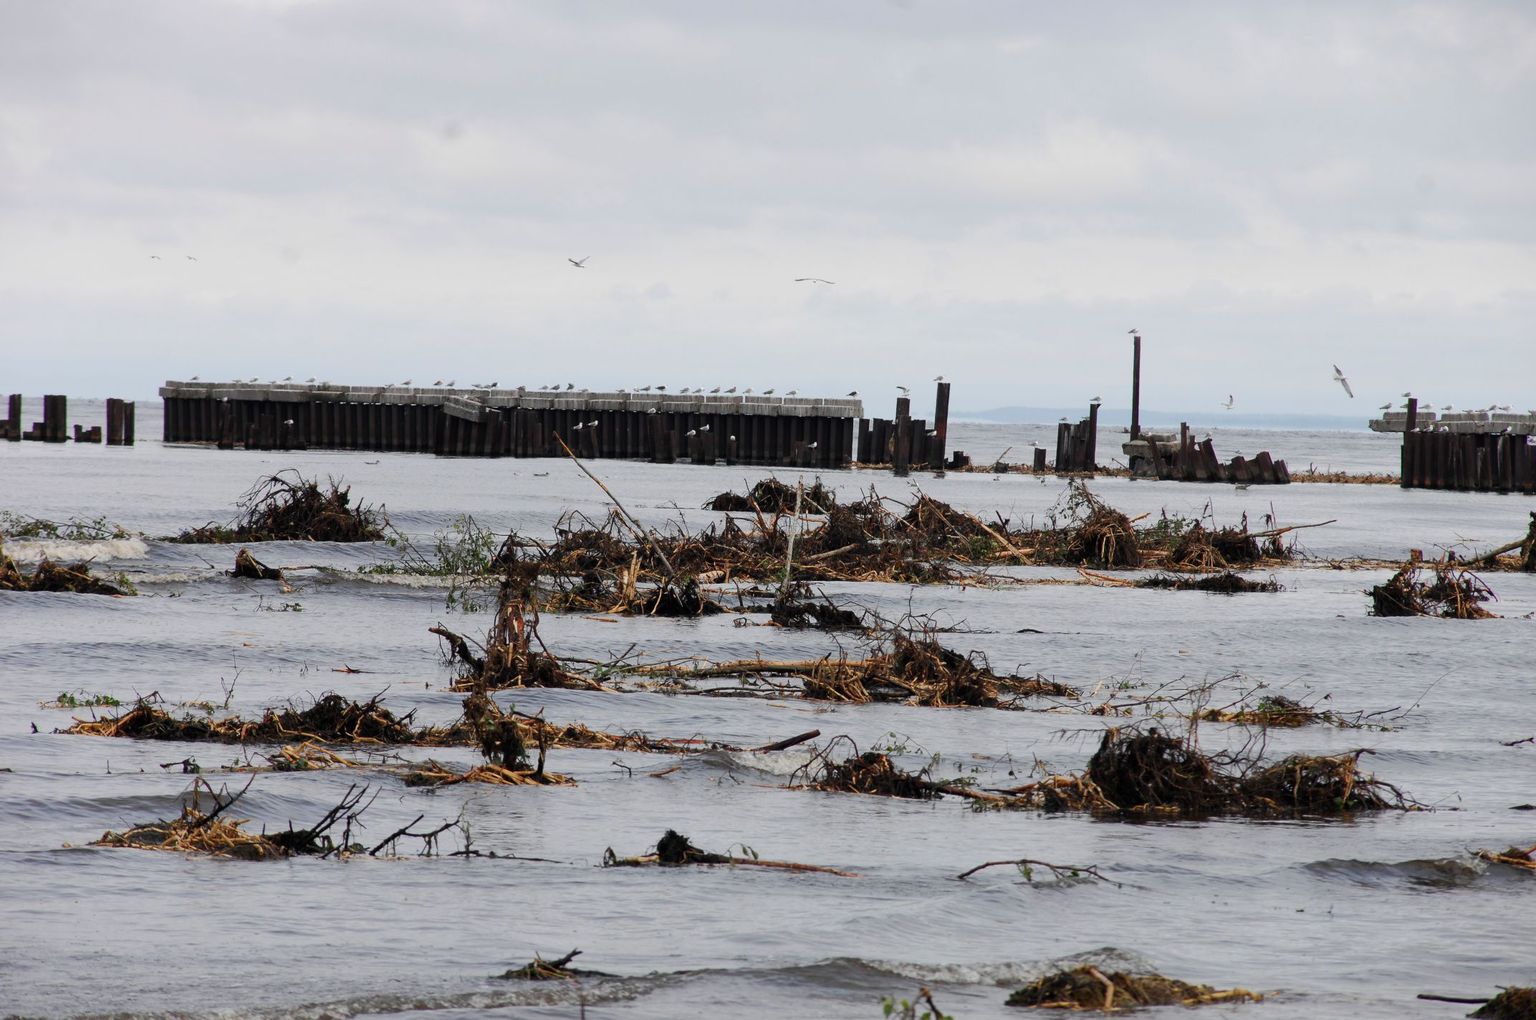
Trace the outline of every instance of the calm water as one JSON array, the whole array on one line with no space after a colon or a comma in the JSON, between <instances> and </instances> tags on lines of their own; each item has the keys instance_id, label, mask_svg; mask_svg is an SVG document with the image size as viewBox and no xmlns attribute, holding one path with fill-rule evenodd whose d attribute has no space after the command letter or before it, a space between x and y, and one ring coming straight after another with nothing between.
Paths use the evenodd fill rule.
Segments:
<instances>
[{"instance_id":1,"label":"calm water","mask_svg":"<svg viewBox=\"0 0 1536 1020\"><path fill-rule=\"evenodd\" d=\"M578 779L576 788L410 790L387 774L260 774L240 806L253 828L314 821L360 779L384 790L363 820L378 839L422 813L431 824L463 815L477 848L544 861L460 858L249 863L81 847L105 831L176 814L188 777L159 765L192 756L208 770L242 758L240 749L55 735L73 713L39 706L67 690L224 702L241 714L333 689L435 722L458 714L432 625L482 634L488 617L447 611L440 586L362 579L355 568L393 556L388 548L283 543L254 547L264 562L299 567L294 595L222 576L235 550L136 539L79 550L138 584L143 596L0 595L0 1015L34 1016L578 1017L657 1018L684 1016L879 1018L881 996L911 996L922 983L960 1020L1022 1015L1002 1005L1008 989L1064 961L1084 959L1269 993L1265 1004L1208 1007L1202 1017L1460 1017L1466 1007L1413 1001L1415 993L1490 994L1498 984L1536 984L1536 880L1486 869L1469 851L1536 842L1536 814L1510 809L1536 800L1536 746L1501 744L1536 734L1536 577L1492 575L1502 619L1474 622L1371 619L1362 591L1386 572L1329 570L1334 556L1401 557L1407 548L1488 547L1519 537L1535 504L1520 497L1404 491L1384 486L1296 485L1268 490L1105 479L1092 489L1126 513L1211 514L1217 522L1335 523L1297 533L1315 564L1277 572L1284 593L1231 597L1067 585L932 587L827 585L834 597L895 617L914 610L960 626L949 645L1109 696L1237 677L1345 711L1384 712L1391 732L1314 728L1268 735L1271 754L1374 749L1365 766L1436 810L1331 821L1138 824L785 790L806 752L673 757L553 750L548 766ZM601 494L567 461L459 460L361 453L264 454L161 447L156 409L142 404L135 449L0 443L0 508L51 518L104 515L150 537L230 516L234 500L260 476L285 468L342 479L420 541L466 512L490 527L542 534L569 508L602 515ZM1011 786L1040 758L1059 771L1083 766L1106 720L1070 711L944 710L534 690L518 693L517 708L603 728L758 744L815 727L859 742L904 745L902 764ZM546 615L543 636L561 654L602 659L634 646L648 657L809 657L838 647L832 637L734 625L732 619L611 621ZM594 468L643 520L706 523L705 497L755 481L761 470L598 462ZM1216 436L1220 452L1270 450L1296 467L1391 470L1397 443L1369 433L1233 432ZM744 869L597 869L604 849L641 854L670 826L711 850L746 844L764 856L857 871L856 879ZM988 518L1044 519L1064 493L1055 479L954 475L909 484ZM616 974L575 989L491 981L504 968L575 949L586 967ZM955 875L982 862L1021 857L1096 866L1122 884L1035 881L995 868L961 883ZM1054 426L956 426L954 443L980 460L1054 436ZM908 496L908 484L874 472L826 474L842 490ZM1240 743L1243 733L1206 723L1199 736L1208 749ZM1028 579L1077 576L1072 570L1013 570ZM436 758L469 764L468 751L435 749ZM42 547L10 542L12 555L35 559Z\"/></svg>"}]
</instances>

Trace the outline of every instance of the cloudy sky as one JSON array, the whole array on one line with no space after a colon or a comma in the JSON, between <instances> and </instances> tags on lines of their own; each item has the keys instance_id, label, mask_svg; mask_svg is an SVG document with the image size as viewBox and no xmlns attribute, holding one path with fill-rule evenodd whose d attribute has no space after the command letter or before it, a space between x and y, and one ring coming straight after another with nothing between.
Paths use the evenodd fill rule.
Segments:
<instances>
[{"instance_id":1,"label":"cloudy sky","mask_svg":"<svg viewBox=\"0 0 1536 1020\"><path fill-rule=\"evenodd\" d=\"M1212 408L1231 392L1243 410L1362 414L1406 389L1463 405L1536 400L1536 7L1522 3L1385 3L665 2L97 2L0 0L0 390L148 397L165 378L308 375L355 383L448 378L535 386L748 385L839 395L856 387L881 412L894 386L950 376L957 408L1128 402L1129 327L1144 332L1149 405ZM1356 385L1353 403L1330 378L1336 361Z\"/></svg>"}]
</instances>

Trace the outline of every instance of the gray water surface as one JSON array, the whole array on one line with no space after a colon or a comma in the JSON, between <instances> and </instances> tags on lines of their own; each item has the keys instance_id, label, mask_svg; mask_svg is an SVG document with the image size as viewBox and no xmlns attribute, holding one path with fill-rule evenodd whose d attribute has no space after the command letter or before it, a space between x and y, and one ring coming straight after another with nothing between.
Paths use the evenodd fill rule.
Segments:
<instances>
[{"instance_id":1,"label":"gray water surface","mask_svg":"<svg viewBox=\"0 0 1536 1020\"><path fill-rule=\"evenodd\" d=\"M1536 876L1487 868L1470 851L1536 843L1536 778L1536 744L1504 745L1536 733L1536 577L1491 574L1499 620L1372 619L1363 591L1389 572L1328 569L1331 558L1494 546L1523 534L1533 502L1519 497L1312 484L1267 489L1099 479L1092 491L1129 514L1209 515L1218 523L1336 523L1295 533L1311 561L1273 574L1285 591L1232 597L1059 584L930 587L830 584L829 596L890 617L922 612L956 628L945 644L1082 688L1089 703L1222 682L1222 690L1257 686L1389 722L1389 730L1316 728L1267 734L1266 754L1372 749L1361 764L1433 810L1328 820L1131 823L1035 813L976 812L957 799L923 803L785 789L807 750L667 756L556 749L548 766L577 780L572 788L452 787L429 793L367 770L259 774L239 808L254 829L316 820L356 781L383 790L363 820L376 839L423 813L432 826L462 815L478 849L524 858L349 859L255 863L83 846L107 830L176 814L191 778L163 764L191 757L208 771L266 749L56 735L74 713L39 706L68 690L215 703L243 715L331 690L445 723L460 710L432 625L483 635L489 616L447 610L439 583L358 576L357 567L394 558L390 547L272 542L252 549L266 563L297 567L294 594L224 576L233 548L170 545L153 538L231 515L233 501L261 476L284 468L343 480L421 544L463 513L492 528L546 535L562 512L607 513L602 494L567 461L465 460L367 453L225 453L142 440L132 449L0 443L0 509L53 518L103 515L149 537L93 546L98 572L127 574L140 598L0 594L0 896L0 1012L26 1016L415 1017L880 1017L882 996L911 997L922 984L959 1020L1023 1015L1002 1005L1008 990L1063 961L1150 968L1187 980L1265 992L1263 1004L1208 1006L1202 1017L1461 1017L1467 1007L1414 1000L1415 993L1491 994L1498 985L1536 983ZM1058 772L1083 767L1109 720L1070 701L1021 712L533 690L500 699L559 721L751 746L812 728L896 751L902 766L1004 787L1024 781L1039 759ZM803 658L833 652L850 638L734 625L734 616L681 621L545 615L541 634L557 653L604 660L631 647L648 658ZM1062 501L1063 483L1019 476L840 473L823 476L847 496L869 487L905 500L915 488L987 517L1044 520ZM713 522L702 501L760 478L763 470L598 462L593 467L636 515L653 526ZM639 855L670 827L710 850L739 849L857 872L858 879L747 868L599 869L604 849ZM1253 448L1351 470L1389 470L1396 448L1367 433L1258 433ZM579 965L616 975L571 986L494 981L492 974L575 948ZM1097 867L1118 885L990 869L962 882L954 876L984 862L1025 857ZM1030 426L960 426L951 445L994 457ZM1206 748L1239 747L1251 733L1207 722L1199 735ZM407 749L406 756L472 764L468 749ZM1077 577L1075 570L1017 568L1001 573L1031 581ZM8 542L20 560L59 549ZM139 436L158 433L153 408L140 411Z\"/></svg>"}]
</instances>

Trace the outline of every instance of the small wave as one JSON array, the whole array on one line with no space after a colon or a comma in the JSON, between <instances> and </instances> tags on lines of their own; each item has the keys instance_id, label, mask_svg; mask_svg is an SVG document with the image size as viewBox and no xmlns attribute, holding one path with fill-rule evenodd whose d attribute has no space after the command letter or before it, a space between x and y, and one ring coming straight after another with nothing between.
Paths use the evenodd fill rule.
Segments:
<instances>
[{"instance_id":1,"label":"small wave","mask_svg":"<svg viewBox=\"0 0 1536 1020\"><path fill-rule=\"evenodd\" d=\"M123 560L142 560L148 557L148 544L143 538L129 538L80 541L59 539L45 539L5 542L5 554L18 563L32 565L45 558L58 562L76 562L87 560L99 563Z\"/></svg>"},{"instance_id":2,"label":"small wave","mask_svg":"<svg viewBox=\"0 0 1536 1020\"><path fill-rule=\"evenodd\" d=\"M1405 884L1436 889L1460 888L1470 885L1487 874L1487 867L1475 859L1468 857L1453 857L1409 860L1400 862L1387 862L1352 859L1327 859L1303 865L1304 870L1326 878L1339 878L1372 887L1393 886Z\"/></svg>"},{"instance_id":3,"label":"small wave","mask_svg":"<svg viewBox=\"0 0 1536 1020\"><path fill-rule=\"evenodd\" d=\"M650 975L632 978L590 978L577 983L509 981L473 991L368 994L328 1001L291 1005L191 1012L177 1010L109 1013L84 1015L78 1020L190 1020L194 1017L226 1020L346 1020L350 1017L455 1010L490 1010L511 1007L583 1006L630 1001L645 995L675 975Z\"/></svg>"},{"instance_id":4,"label":"small wave","mask_svg":"<svg viewBox=\"0 0 1536 1020\"><path fill-rule=\"evenodd\" d=\"M1049 959L971 963L929 963L851 958L837 958L807 967L791 968L800 977L815 980L819 977L832 983L844 983L848 978L850 970L876 972L926 984L945 985L976 985L1009 987L1024 984L1058 971L1085 965L1132 972L1145 972L1153 969L1150 960L1137 954L1114 947L1101 947L1096 949Z\"/></svg>"}]
</instances>

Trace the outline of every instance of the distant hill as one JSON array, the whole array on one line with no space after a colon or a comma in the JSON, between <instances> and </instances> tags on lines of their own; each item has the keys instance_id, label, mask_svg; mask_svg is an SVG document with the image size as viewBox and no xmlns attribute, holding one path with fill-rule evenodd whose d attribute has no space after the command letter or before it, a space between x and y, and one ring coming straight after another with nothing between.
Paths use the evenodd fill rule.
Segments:
<instances>
[{"instance_id":1,"label":"distant hill","mask_svg":"<svg viewBox=\"0 0 1536 1020\"><path fill-rule=\"evenodd\" d=\"M1258 429L1300 430L1335 430L1366 431L1369 411L1356 416L1229 412L1219 408L1215 410L1187 411L1144 409L1141 414L1143 428L1176 428L1181 421L1199 427L1222 426ZM979 422L1016 423L1052 423L1064 416L1074 422L1085 416L1086 408L1011 406L984 410L951 412L951 419ZM1100 425L1129 426L1130 409L1106 407L1100 408Z\"/></svg>"}]
</instances>

